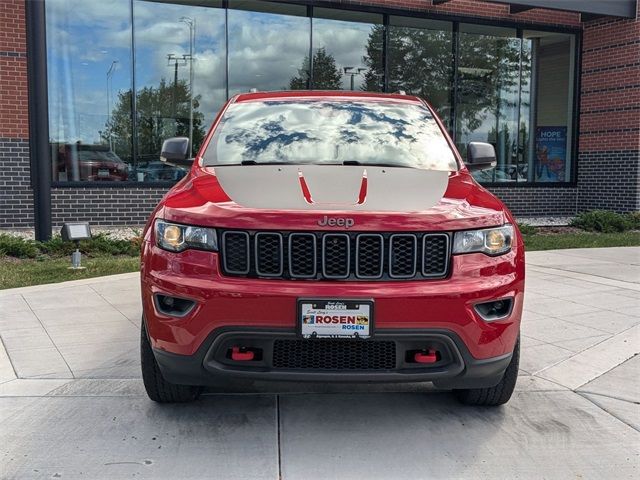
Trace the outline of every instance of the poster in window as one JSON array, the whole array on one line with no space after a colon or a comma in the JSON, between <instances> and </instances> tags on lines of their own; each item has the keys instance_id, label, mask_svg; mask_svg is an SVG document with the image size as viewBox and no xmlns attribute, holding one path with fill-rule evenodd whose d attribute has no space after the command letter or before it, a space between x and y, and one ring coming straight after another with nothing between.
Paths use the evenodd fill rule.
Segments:
<instances>
[{"instance_id":1,"label":"poster in window","mask_svg":"<svg viewBox=\"0 0 640 480\"><path fill-rule=\"evenodd\" d=\"M567 126L545 126L536 128L536 149L535 180L541 182L560 182L565 181L566 163L567 131Z\"/></svg>"}]
</instances>

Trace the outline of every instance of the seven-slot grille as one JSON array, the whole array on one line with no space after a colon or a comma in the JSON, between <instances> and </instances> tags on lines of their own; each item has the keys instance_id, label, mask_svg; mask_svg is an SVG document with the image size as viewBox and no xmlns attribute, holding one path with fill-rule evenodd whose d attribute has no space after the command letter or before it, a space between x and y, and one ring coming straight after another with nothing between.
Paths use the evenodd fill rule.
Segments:
<instances>
[{"instance_id":1,"label":"seven-slot grille","mask_svg":"<svg viewBox=\"0 0 640 480\"><path fill-rule=\"evenodd\" d=\"M247 231L225 230L221 236L221 251L223 272L228 275L256 278L351 280L383 280L432 279L445 277L448 271L450 254L450 236L445 233L379 233L293 232Z\"/></svg>"}]
</instances>

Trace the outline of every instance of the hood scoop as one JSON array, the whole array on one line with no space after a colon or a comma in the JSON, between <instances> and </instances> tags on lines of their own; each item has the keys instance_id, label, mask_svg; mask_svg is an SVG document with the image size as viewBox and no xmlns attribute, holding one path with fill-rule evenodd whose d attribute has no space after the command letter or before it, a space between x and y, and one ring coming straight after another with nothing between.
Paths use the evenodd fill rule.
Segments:
<instances>
[{"instance_id":1,"label":"hood scoop","mask_svg":"<svg viewBox=\"0 0 640 480\"><path fill-rule=\"evenodd\" d=\"M244 207L267 209L312 210L391 211L406 212L427 210L437 204L445 193L448 183L449 172L396 167L387 167L328 165L295 165L287 166L253 165L237 166L216 166L214 172L223 190L235 202Z\"/></svg>"}]
</instances>

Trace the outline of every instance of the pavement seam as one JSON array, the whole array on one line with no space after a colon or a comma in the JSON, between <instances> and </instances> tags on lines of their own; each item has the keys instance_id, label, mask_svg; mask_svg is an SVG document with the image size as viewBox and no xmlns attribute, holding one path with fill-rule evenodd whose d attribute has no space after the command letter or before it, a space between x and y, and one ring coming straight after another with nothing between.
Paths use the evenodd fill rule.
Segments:
<instances>
[{"instance_id":1,"label":"pavement seam","mask_svg":"<svg viewBox=\"0 0 640 480\"><path fill-rule=\"evenodd\" d=\"M101 276L55 283L50 283L0 290L0 297L3 297L13 295L22 295L22 293L27 293L38 292L47 288L60 289L72 286L80 286L101 283L106 277L114 281L122 279L126 279L140 274L140 271Z\"/></svg>"},{"instance_id":2,"label":"pavement seam","mask_svg":"<svg viewBox=\"0 0 640 480\"><path fill-rule=\"evenodd\" d=\"M28 300L23 296L25 295L19 294L26 303L30 310L37 319L40 325L43 329L54 347L62 359L70 373L73 379L75 378L74 374L67 361L52 338L49 332L37 314L33 309Z\"/></svg>"},{"instance_id":3,"label":"pavement seam","mask_svg":"<svg viewBox=\"0 0 640 480\"><path fill-rule=\"evenodd\" d=\"M601 377L621 365L632 359L638 355L640 355L639 353L635 353L635 354L628 358L624 360L607 371L600 374L590 380L575 388L575 392L576 391L578 390Z\"/></svg>"},{"instance_id":4,"label":"pavement seam","mask_svg":"<svg viewBox=\"0 0 640 480\"><path fill-rule=\"evenodd\" d=\"M595 402L590 398L577 391L573 392L585 399L598 408L609 415L617 420L635 431L640 432L640 429L628 423L619 417L602 406Z\"/></svg>"},{"instance_id":5,"label":"pavement seam","mask_svg":"<svg viewBox=\"0 0 640 480\"><path fill-rule=\"evenodd\" d=\"M568 320L565 318L560 319L571 324L583 327L588 328L602 332L604 334L612 335L612 336L617 334L617 332L615 333L610 332L602 330L602 329L590 326L587 326L574 321ZM591 315L587 313L585 314L578 314L574 316L587 315ZM582 337L585 338L590 338L588 337ZM593 312L596 313L600 313L598 312ZM556 318L558 317L554 317L552 318Z\"/></svg>"},{"instance_id":6,"label":"pavement seam","mask_svg":"<svg viewBox=\"0 0 640 480\"><path fill-rule=\"evenodd\" d=\"M88 285L88 287L104 300L106 302L116 310L128 321L133 325L136 327L140 327L138 325L126 316L118 307L107 300L101 293L94 289L92 285Z\"/></svg>"},{"instance_id":7,"label":"pavement seam","mask_svg":"<svg viewBox=\"0 0 640 480\"><path fill-rule=\"evenodd\" d=\"M616 286L618 288L626 289L636 291L640 288L636 282L629 282L621 280L613 279L600 275L570 270L561 269L557 267L545 267L536 265L532 265L528 268L535 272L583 281L600 285ZM599 279L608 280L608 282L600 282L586 279L582 277L594 277ZM569 275L563 275L560 273L550 273L552 272L567 272L572 274L575 276ZM626 286L616 285L612 285L611 282L623 284ZM577 279L575 275L580 276Z\"/></svg>"},{"instance_id":8,"label":"pavement seam","mask_svg":"<svg viewBox=\"0 0 640 480\"><path fill-rule=\"evenodd\" d=\"M562 254L569 257L586 259L589 260L593 260L588 255L575 253L575 249L565 249ZM620 262L610 259L604 260L596 259L599 261L606 263L611 263L623 265L629 265L629 262ZM630 248L632 249L636 247L631 246L629 247L616 247L619 248ZM630 264L633 265L633 263Z\"/></svg>"},{"instance_id":9,"label":"pavement seam","mask_svg":"<svg viewBox=\"0 0 640 480\"><path fill-rule=\"evenodd\" d=\"M637 324L636 324L612 336L586 348L575 353L569 357L547 366L542 369L537 371L532 374L536 375L543 372L564 362L568 361L574 357L583 353L599 345L604 342L608 341L617 336L623 334L632 329L636 328ZM634 354L633 356L628 358L613 366L610 369L582 384L575 388L579 388L596 379L620 365L628 360L638 354Z\"/></svg>"},{"instance_id":10,"label":"pavement seam","mask_svg":"<svg viewBox=\"0 0 640 480\"><path fill-rule=\"evenodd\" d=\"M11 366L15 378L8 380L9 382L18 378L17 372L7 348L4 342L2 335L0 335L0 347L4 350L6 358L8 359L9 363ZM3 382L1 383L5 383L7 382Z\"/></svg>"},{"instance_id":11,"label":"pavement seam","mask_svg":"<svg viewBox=\"0 0 640 480\"><path fill-rule=\"evenodd\" d=\"M609 398L637 405L640 405L640 401L632 400L615 396L591 391L587 390L577 390L574 392L581 394L585 394Z\"/></svg>"}]
</instances>

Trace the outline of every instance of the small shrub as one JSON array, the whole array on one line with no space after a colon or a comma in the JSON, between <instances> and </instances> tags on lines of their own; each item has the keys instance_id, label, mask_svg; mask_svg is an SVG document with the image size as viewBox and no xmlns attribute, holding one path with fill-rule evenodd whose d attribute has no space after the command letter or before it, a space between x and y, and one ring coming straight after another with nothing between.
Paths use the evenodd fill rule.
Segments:
<instances>
[{"instance_id":1,"label":"small shrub","mask_svg":"<svg viewBox=\"0 0 640 480\"><path fill-rule=\"evenodd\" d=\"M104 234L97 234L92 239L80 242L80 249L83 253L101 255L99 254L118 255L125 255L134 256L139 254L139 246L130 240L120 239L114 239Z\"/></svg>"},{"instance_id":2,"label":"small shrub","mask_svg":"<svg viewBox=\"0 0 640 480\"><path fill-rule=\"evenodd\" d=\"M38 247L34 241L11 235L5 234L0 234L0 255L21 258L35 258L39 253Z\"/></svg>"},{"instance_id":3,"label":"small shrub","mask_svg":"<svg viewBox=\"0 0 640 480\"><path fill-rule=\"evenodd\" d=\"M615 212L603 210L595 210L582 213L571 221L570 225L584 230L607 233L619 232L623 232L634 228L634 219L633 214L620 214Z\"/></svg>"},{"instance_id":4,"label":"small shrub","mask_svg":"<svg viewBox=\"0 0 640 480\"><path fill-rule=\"evenodd\" d=\"M531 225L524 223L522 224L518 224L518 227L520 231L523 235L532 235L537 233L537 228Z\"/></svg>"},{"instance_id":5,"label":"small shrub","mask_svg":"<svg viewBox=\"0 0 640 480\"><path fill-rule=\"evenodd\" d=\"M71 242L67 242L63 241L60 235L57 235L52 238L44 242L40 242L38 245L42 253L52 256L58 257L70 255L75 249L75 245Z\"/></svg>"},{"instance_id":6,"label":"small shrub","mask_svg":"<svg viewBox=\"0 0 640 480\"><path fill-rule=\"evenodd\" d=\"M640 212L633 212L627 214L628 217L631 225L631 229L636 230L640 230Z\"/></svg>"}]
</instances>

